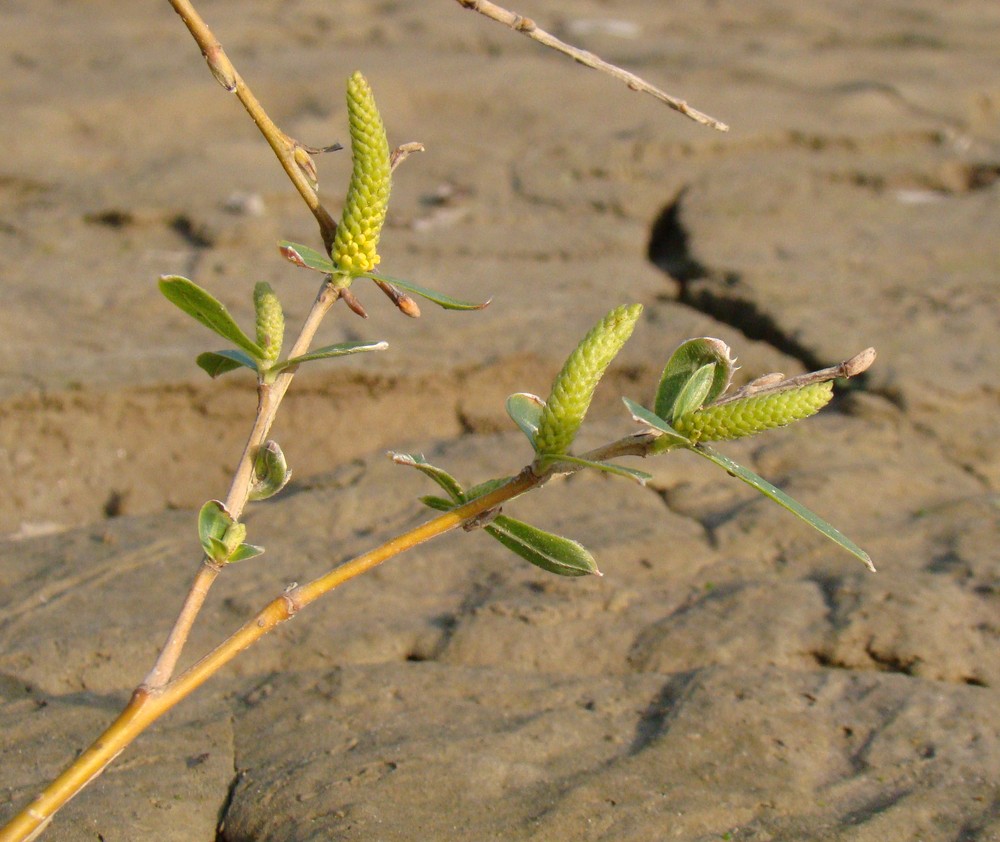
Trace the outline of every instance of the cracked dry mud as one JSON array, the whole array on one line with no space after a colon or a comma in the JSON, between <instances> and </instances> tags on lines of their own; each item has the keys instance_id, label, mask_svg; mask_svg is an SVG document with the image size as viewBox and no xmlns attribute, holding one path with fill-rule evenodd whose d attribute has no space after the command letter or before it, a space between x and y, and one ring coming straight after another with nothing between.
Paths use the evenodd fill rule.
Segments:
<instances>
[{"instance_id":1,"label":"cracked dry mud","mask_svg":"<svg viewBox=\"0 0 1000 842\"><path fill-rule=\"evenodd\" d=\"M508 508L587 544L606 576L562 581L527 566L481 535L450 535L347 585L275 632L148 732L57 818L47 839L189 840L855 840L987 842L1000 839L999 388L1000 9L985 0L947 4L535 2L517 10L646 76L735 127L727 137L710 133L451 4L209 2L203 12L280 125L310 145L343 140L342 81L357 67L371 79L394 143L421 139L429 149L399 170L383 252L385 271L468 298L494 297L488 311L402 320L373 290L359 289L372 318L363 323L336 310L321 340L390 339L390 351L302 372L275 431L297 476L283 496L248 513L250 534L269 554L222 576L190 644L194 658L292 581L304 581L422 518L416 497L432 489L384 458L384 449L421 451L468 482L516 470L530 455L502 411L510 391L544 392L565 354L601 313L624 301L642 301L646 315L595 400L587 439L595 443L630 429L617 395L648 399L666 355L687 336L719 335L739 353L742 379L832 364L871 344L880 358L858 387L810 422L724 448L856 538L876 559L876 575L749 490L683 453L641 465L655 477L645 490L602 476L578 475ZM113 719L161 644L196 562L193 509L223 491L254 410L252 381L206 383L191 361L213 340L157 297L156 275L179 271L211 289L247 324L253 281L269 280L297 323L315 282L282 262L271 244L284 238L315 244L313 225L237 104L219 91L167 3L66 5L44 0L5 9L0 230L3 286L0 445L7 474L0 524L0 816L7 816ZM349 172L346 156L319 159L324 196L336 197Z\"/></svg>"}]
</instances>

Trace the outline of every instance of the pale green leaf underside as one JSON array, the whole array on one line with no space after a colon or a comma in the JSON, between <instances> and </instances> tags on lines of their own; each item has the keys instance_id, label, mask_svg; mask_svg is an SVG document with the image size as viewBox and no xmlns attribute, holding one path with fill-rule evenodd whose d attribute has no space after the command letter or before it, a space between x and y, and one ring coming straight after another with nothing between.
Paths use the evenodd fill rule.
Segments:
<instances>
[{"instance_id":1,"label":"pale green leaf underside","mask_svg":"<svg viewBox=\"0 0 1000 842\"><path fill-rule=\"evenodd\" d=\"M541 416L545 405L543 398L527 393L515 393L508 397L505 404L508 415L526 436L534 447Z\"/></svg>"},{"instance_id":2,"label":"pale green leaf underside","mask_svg":"<svg viewBox=\"0 0 1000 842\"><path fill-rule=\"evenodd\" d=\"M484 530L510 550L531 563L546 571L566 576L601 575L593 556L578 542L550 533L503 515L498 515Z\"/></svg>"},{"instance_id":3,"label":"pale green leaf underside","mask_svg":"<svg viewBox=\"0 0 1000 842\"><path fill-rule=\"evenodd\" d=\"M388 343L382 341L373 343L369 342L356 341L354 342L345 342L319 348L306 354L284 360L273 365L269 370L273 373L293 365L297 365L309 361L336 357L363 352L383 350L388 347Z\"/></svg>"},{"instance_id":4,"label":"pale green leaf underside","mask_svg":"<svg viewBox=\"0 0 1000 842\"><path fill-rule=\"evenodd\" d=\"M214 378L241 367L245 367L257 371L257 361L242 351L225 349L217 352L206 352L199 355L196 359L196 364Z\"/></svg>"}]
</instances>

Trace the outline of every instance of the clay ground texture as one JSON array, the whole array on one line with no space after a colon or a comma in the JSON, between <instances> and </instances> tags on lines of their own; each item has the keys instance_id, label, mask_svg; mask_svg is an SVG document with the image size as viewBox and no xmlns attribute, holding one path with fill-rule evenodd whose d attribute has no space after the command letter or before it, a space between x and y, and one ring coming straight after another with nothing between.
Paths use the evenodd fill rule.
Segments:
<instances>
[{"instance_id":1,"label":"clay ground texture","mask_svg":"<svg viewBox=\"0 0 1000 842\"><path fill-rule=\"evenodd\" d=\"M605 577L564 581L530 567L481 534L451 534L345 586L280 629L146 733L57 818L45 839L213 842L328 840L771 840L981 842L1000 839L999 554L1000 7L994 2L693 2L525 0L517 9L563 37L637 72L734 127L727 136L705 129L446 0L417 3L206 0L201 10L271 115L290 134L316 147L346 139L342 85L356 68L371 80L393 144L419 139L428 149L397 172L381 253L385 272L468 299L494 298L485 312L402 318L374 288L355 286L372 319L335 309L317 341L390 340L388 352L312 366L296 379L274 432L296 474L290 488L247 514L250 538L268 554L222 576L193 635L188 663L293 581L303 582L426 517L415 498L434 491L424 478L386 460L386 449L423 453L470 483L518 470L532 455L502 409L511 391L542 393L577 338L614 305L641 301L645 317L599 390L581 446L631 431L619 394L649 403L665 357L685 337L720 336L740 356L739 380L833 364L872 344L880 356L859 387L805 424L721 448L826 517L872 553L877 575L775 506L688 453L637 464L655 476L648 488L591 473L550 485L506 511L585 543ZM254 381L243 373L212 383L192 362L217 340L159 297L156 276L179 272L211 290L249 327L253 282L271 282L296 326L313 296L317 278L282 261L274 244L283 238L319 246L313 222L237 102L212 81L196 48L167 3L9 1L0 13L0 336L0 463L0 816L8 817L112 720L157 653L197 564L195 510L224 491L254 413ZM334 210L351 166L345 152L319 158L321 194Z\"/></svg>"}]
</instances>

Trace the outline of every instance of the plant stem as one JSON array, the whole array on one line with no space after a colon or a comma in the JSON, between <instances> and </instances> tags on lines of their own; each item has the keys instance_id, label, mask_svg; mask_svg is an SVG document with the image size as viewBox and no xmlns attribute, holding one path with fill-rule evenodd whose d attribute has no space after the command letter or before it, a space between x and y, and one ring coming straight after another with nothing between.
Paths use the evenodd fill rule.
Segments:
<instances>
[{"instance_id":1,"label":"plant stem","mask_svg":"<svg viewBox=\"0 0 1000 842\"><path fill-rule=\"evenodd\" d=\"M235 520L239 519L247 500L256 453L267 437L279 406L298 368L293 366L283 370L269 386L261 384L258 389L258 407L255 421L236 470L225 503L226 509ZM140 686L152 690L162 687L169 681L194 622L221 568L205 558L198 571L179 614L153 667ZM302 328L289 353L290 358L306 353L322 320L339 295L337 290L324 281L305 320Z\"/></svg>"},{"instance_id":2,"label":"plant stem","mask_svg":"<svg viewBox=\"0 0 1000 842\"><path fill-rule=\"evenodd\" d=\"M274 123L236 70L217 39L189 0L169 0L199 46L214 76L227 90L235 93L274 152L286 173L317 220L325 245L329 249L336 231L336 224L319 200L317 192L295 157L296 150L306 154L299 144L288 136ZM238 520L245 505L257 450L264 443L282 399L295 373L295 367L283 371L270 386L260 385L256 418L233 477L225 503L226 509L234 519ZM208 560L203 560L167 639L153 667L141 685L150 689L162 687L170 678L195 621L221 568ZM328 283L323 283L289 355L296 356L306 353L323 318L339 295Z\"/></svg>"},{"instance_id":3,"label":"plant stem","mask_svg":"<svg viewBox=\"0 0 1000 842\"><path fill-rule=\"evenodd\" d=\"M503 486L484 496L433 519L392 539L305 585L297 587L276 598L225 641L182 674L157 689L139 686L117 719L68 767L0 831L0 842L24 842L40 834L56 812L95 778L147 727L199 687L231 660L277 626L293 617L306 606L338 586L411 548L449 531L545 482L548 477L537 477L527 468Z\"/></svg>"},{"instance_id":4,"label":"plant stem","mask_svg":"<svg viewBox=\"0 0 1000 842\"><path fill-rule=\"evenodd\" d=\"M689 106L686 101L675 97L654 86L638 76L604 60L594 54L566 43L541 28L532 20L510 11L487 0L456 0L460 5L477 12L567 56L586 66L603 72L625 83L629 89L643 92L651 95L679 113L697 122L723 132L730 130L728 125Z\"/></svg>"},{"instance_id":5,"label":"plant stem","mask_svg":"<svg viewBox=\"0 0 1000 842\"><path fill-rule=\"evenodd\" d=\"M200 48L214 76L226 90L235 93L271 147L288 176L317 220L325 246L330 250L336 230L336 223L320 202L317 192L299 160L309 161L308 154L303 146L283 132L271 119L234 67L217 39L189 0L169 0L171 5L181 18Z\"/></svg>"}]
</instances>

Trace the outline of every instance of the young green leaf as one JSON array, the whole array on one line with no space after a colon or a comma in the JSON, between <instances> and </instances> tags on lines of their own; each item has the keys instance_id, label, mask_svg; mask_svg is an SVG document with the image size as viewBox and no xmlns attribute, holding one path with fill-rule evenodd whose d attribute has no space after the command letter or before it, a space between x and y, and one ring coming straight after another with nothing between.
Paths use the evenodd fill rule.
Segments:
<instances>
[{"instance_id":1,"label":"young green leaf","mask_svg":"<svg viewBox=\"0 0 1000 842\"><path fill-rule=\"evenodd\" d=\"M249 500L258 501L270 498L283 489L291 479L292 472L287 466L287 462L280 446L274 440L269 440L258 449L254 464L253 479L248 496Z\"/></svg>"},{"instance_id":2,"label":"young green leaf","mask_svg":"<svg viewBox=\"0 0 1000 842\"><path fill-rule=\"evenodd\" d=\"M463 502L467 502L475 500L492 492L510 482L511 477L507 476L487 480L476 485L466 491L463 496L464 498Z\"/></svg>"},{"instance_id":3,"label":"young green leaf","mask_svg":"<svg viewBox=\"0 0 1000 842\"><path fill-rule=\"evenodd\" d=\"M373 342L353 341L322 347L311 352L276 363L268 369L268 373L273 375L291 366L314 360L331 358L369 351L377 351L386 349L389 345L385 341Z\"/></svg>"},{"instance_id":4,"label":"young green leaf","mask_svg":"<svg viewBox=\"0 0 1000 842\"><path fill-rule=\"evenodd\" d=\"M694 452L724 469L731 475L741 480L786 509L862 561L874 573L875 568L869 555L839 531L810 510L758 475L723 455L704 445L689 448Z\"/></svg>"},{"instance_id":5,"label":"young green leaf","mask_svg":"<svg viewBox=\"0 0 1000 842\"><path fill-rule=\"evenodd\" d=\"M626 478L644 486L653 477L646 472L609 462L590 460L563 454L557 461L569 463L597 470Z\"/></svg>"},{"instance_id":6,"label":"young green leaf","mask_svg":"<svg viewBox=\"0 0 1000 842\"><path fill-rule=\"evenodd\" d=\"M212 500L204 504L199 512L198 521L199 539L203 550L208 558L221 565L248 559L264 553L263 548L243 543L246 533L246 526L234 520L220 501Z\"/></svg>"},{"instance_id":7,"label":"young green leaf","mask_svg":"<svg viewBox=\"0 0 1000 842\"><path fill-rule=\"evenodd\" d=\"M679 392L674 403L670 420L674 421L702 407L713 385L714 376L717 366L714 362L703 365L690 376Z\"/></svg>"},{"instance_id":8,"label":"young green leaf","mask_svg":"<svg viewBox=\"0 0 1000 842\"><path fill-rule=\"evenodd\" d=\"M485 531L510 550L531 563L549 572L565 576L601 575L593 556L578 542L550 533L503 515L498 515L491 523L484 527Z\"/></svg>"},{"instance_id":9,"label":"young green leaf","mask_svg":"<svg viewBox=\"0 0 1000 842\"><path fill-rule=\"evenodd\" d=\"M179 308L216 333L232 342L254 358L262 360L265 356L264 350L247 336L234 321L224 306L210 294L189 280L180 276L162 276L158 284L163 295Z\"/></svg>"},{"instance_id":10,"label":"young green leaf","mask_svg":"<svg viewBox=\"0 0 1000 842\"><path fill-rule=\"evenodd\" d=\"M456 505L464 503L466 499L462 487L455 478L446 471L430 464L421 454L414 455L390 452L390 456L394 463L416 468L434 481L446 492Z\"/></svg>"},{"instance_id":11,"label":"young green leaf","mask_svg":"<svg viewBox=\"0 0 1000 842\"><path fill-rule=\"evenodd\" d=\"M672 428L666 421L644 407L623 396L623 401L630 412L634 420L646 425L662 434L657 441L652 452L659 453L678 446L690 447L692 442Z\"/></svg>"},{"instance_id":12,"label":"young green leaf","mask_svg":"<svg viewBox=\"0 0 1000 842\"><path fill-rule=\"evenodd\" d=\"M242 351L225 349L217 352L204 352L196 358L196 364L214 378L241 367L245 367L254 371L258 370L258 362Z\"/></svg>"},{"instance_id":13,"label":"young green leaf","mask_svg":"<svg viewBox=\"0 0 1000 842\"><path fill-rule=\"evenodd\" d=\"M230 564L256 557L264 553L264 548L246 543L240 543L225 562Z\"/></svg>"},{"instance_id":14,"label":"young green leaf","mask_svg":"<svg viewBox=\"0 0 1000 842\"><path fill-rule=\"evenodd\" d=\"M656 415L664 420L678 417L674 412L674 406L681 392L693 374L705 365L711 363L716 365L711 386L701 404L712 402L723 394L730 384L735 367L735 360L731 355L730 347L720 340L709 337L686 340L672 354L664 369L659 383L653 408Z\"/></svg>"},{"instance_id":15,"label":"young green leaf","mask_svg":"<svg viewBox=\"0 0 1000 842\"><path fill-rule=\"evenodd\" d=\"M221 565L227 563L230 552L229 548L223 540L214 537L210 537L206 545L203 544L203 550L207 547L206 554L212 560Z\"/></svg>"},{"instance_id":16,"label":"young green leaf","mask_svg":"<svg viewBox=\"0 0 1000 842\"><path fill-rule=\"evenodd\" d=\"M297 266L328 274L336 272L337 268L328 256L307 246L287 241L281 241L278 246L282 256Z\"/></svg>"},{"instance_id":17,"label":"young green leaf","mask_svg":"<svg viewBox=\"0 0 1000 842\"><path fill-rule=\"evenodd\" d=\"M418 285L414 283L387 276L380 273L366 272L361 276L387 283L437 304L444 309L451 310L467 311L484 309L490 304L491 298L482 303L465 302L427 288Z\"/></svg>"},{"instance_id":18,"label":"young green leaf","mask_svg":"<svg viewBox=\"0 0 1000 842\"><path fill-rule=\"evenodd\" d=\"M216 500L210 500L203 505L199 512L198 519L198 526L199 540L203 550L208 557L220 563L224 562L228 551L224 541L227 532L234 522L222 503Z\"/></svg>"},{"instance_id":19,"label":"young green leaf","mask_svg":"<svg viewBox=\"0 0 1000 842\"><path fill-rule=\"evenodd\" d=\"M225 534L222 539L227 551L225 559L226 561L230 560L232 556L245 539L247 534L247 526L241 522L233 521L229 526Z\"/></svg>"},{"instance_id":20,"label":"young green leaf","mask_svg":"<svg viewBox=\"0 0 1000 842\"><path fill-rule=\"evenodd\" d=\"M420 502L432 509L445 512L450 511L458 505L453 501L434 495L426 495L418 498Z\"/></svg>"},{"instance_id":21,"label":"young green leaf","mask_svg":"<svg viewBox=\"0 0 1000 842\"><path fill-rule=\"evenodd\" d=\"M544 405L544 401L540 397L527 393L516 393L509 396L506 401L506 410L509 416L526 436L534 447L539 424Z\"/></svg>"}]
</instances>

